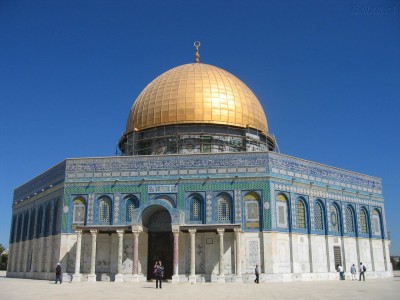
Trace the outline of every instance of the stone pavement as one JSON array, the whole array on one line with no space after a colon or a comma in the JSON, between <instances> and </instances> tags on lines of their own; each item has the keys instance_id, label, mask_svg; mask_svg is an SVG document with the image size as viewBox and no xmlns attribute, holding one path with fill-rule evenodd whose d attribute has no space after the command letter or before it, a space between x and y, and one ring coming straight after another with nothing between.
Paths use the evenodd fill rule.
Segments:
<instances>
[{"instance_id":1,"label":"stone pavement","mask_svg":"<svg viewBox=\"0 0 400 300\"><path fill-rule=\"evenodd\" d=\"M237 284L233 283L221 285L212 283L192 284L178 284L164 283L162 289L155 289L155 283L151 282L139 283L117 283L113 282L75 283L65 282L61 285L42 280L18 279L6 278L3 272L0 276L0 300L7 300L33 300L58 299L67 300L94 299L98 300L105 299L149 299L153 298L160 299L186 299L191 300L204 299L208 300L219 299L318 299L400 299L400 274L396 274L394 278L382 279L373 279L362 282L349 280L278 283L250 284Z\"/></svg>"}]
</instances>

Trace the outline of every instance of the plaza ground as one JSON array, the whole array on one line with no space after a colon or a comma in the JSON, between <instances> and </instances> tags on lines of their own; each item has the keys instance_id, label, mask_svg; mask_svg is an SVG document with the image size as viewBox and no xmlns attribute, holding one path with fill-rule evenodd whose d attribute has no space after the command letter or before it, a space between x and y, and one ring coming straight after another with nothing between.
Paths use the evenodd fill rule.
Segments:
<instances>
[{"instance_id":1,"label":"plaza ground","mask_svg":"<svg viewBox=\"0 0 400 300\"><path fill-rule=\"evenodd\" d=\"M323 299L399 299L400 283L400 273L395 273L394 278L382 279L373 279L362 282L349 280L278 283L250 284L217 284L213 283L191 284L179 284L163 283L163 290L155 289L155 282L135 283L117 283L113 282L77 283L64 282L56 285L53 281L5 278L5 273L0 273L0 300L27 299L32 300L55 299L72 300L87 299L149 299L153 298L162 299L187 299L191 300L202 299L210 300L217 299Z\"/></svg>"}]
</instances>

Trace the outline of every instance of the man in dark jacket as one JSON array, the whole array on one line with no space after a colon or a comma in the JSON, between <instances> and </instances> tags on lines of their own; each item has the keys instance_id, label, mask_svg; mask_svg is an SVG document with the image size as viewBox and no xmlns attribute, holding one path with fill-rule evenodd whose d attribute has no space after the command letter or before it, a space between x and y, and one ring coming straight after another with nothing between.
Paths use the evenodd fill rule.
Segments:
<instances>
[{"instance_id":1,"label":"man in dark jacket","mask_svg":"<svg viewBox=\"0 0 400 300\"><path fill-rule=\"evenodd\" d=\"M56 279L55 283L56 285L59 280L61 285L62 283L62 270L60 264L61 263L58 263L56 269Z\"/></svg>"}]
</instances>

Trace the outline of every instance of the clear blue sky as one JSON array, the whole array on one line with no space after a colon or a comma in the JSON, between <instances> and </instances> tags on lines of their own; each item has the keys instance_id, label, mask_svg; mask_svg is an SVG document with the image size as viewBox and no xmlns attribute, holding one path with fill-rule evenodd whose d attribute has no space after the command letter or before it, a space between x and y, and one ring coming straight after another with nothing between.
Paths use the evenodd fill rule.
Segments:
<instances>
[{"instance_id":1,"label":"clear blue sky","mask_svg":"<svg viewBox=\"0 0 400 300\"><path fill-rule=\"evenodd\" d=\"M8 245L13 189L66 158L114 155L117 141L124 130L129 110L140 91L154 78L170 68L193 61L193 41L201 41L201 61L223 68L241 78L258 96L267 114L270 130L277 137L281 153L383 178L386 214L392 239L391 252L400 256L400 186L399 181L400 163L400 1L230 1L124 1L0 0L0 187L2 208L0 212L0 244Z\"/></svg>"}]
</instances>

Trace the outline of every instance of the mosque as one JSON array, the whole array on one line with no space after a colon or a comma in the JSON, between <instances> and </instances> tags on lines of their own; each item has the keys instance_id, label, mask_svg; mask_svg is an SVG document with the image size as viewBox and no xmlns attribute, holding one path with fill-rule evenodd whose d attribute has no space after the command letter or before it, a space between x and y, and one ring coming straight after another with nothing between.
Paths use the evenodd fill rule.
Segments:
<instances>
[{"instance_id":1,"label":"mosque","mask_svg":"<svg viewBox=\"0 0 400 300\"><path fill-rule=\"evenodd\" d=\"M348 275L351 265L363 262L367 268L367 277L376 278L392 276L381 179L282 154L277 149L276 137L270 133L265 112L256 96L241 80L221 68L199 62L199 43L195 42L195 62L178 66L160 75L144 88L130 110L125 131L118 141L120 156L66 159L14 190L7 277L53 279L56 265L61 262L64 280L78 281L124 281L139 282L151 279L154 262L161 259L165 268L165 279L173 282L202 283L253 282L255 265L260 265L260 282L338 279L336 265L342 265Z\"/></svg>"}]
</instances>

